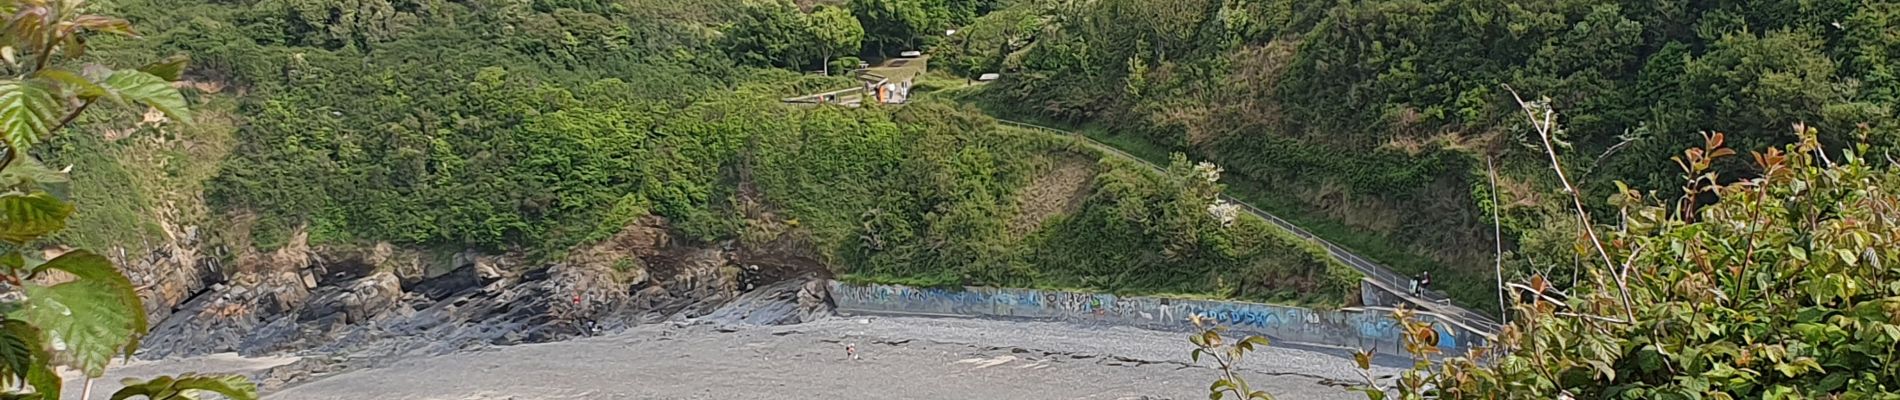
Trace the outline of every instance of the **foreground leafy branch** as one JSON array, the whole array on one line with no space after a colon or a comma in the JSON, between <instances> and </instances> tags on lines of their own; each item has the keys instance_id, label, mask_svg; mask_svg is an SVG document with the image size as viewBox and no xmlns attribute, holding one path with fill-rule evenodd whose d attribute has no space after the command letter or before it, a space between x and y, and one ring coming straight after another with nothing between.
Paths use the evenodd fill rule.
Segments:
<instances>
[{"instance_id":1,"label":"foreground leafy branch","mask_svg":"<svg viewBox=\"0 0 1900 400\"><path fill-rule=\"evenodd\" d=\"M0 185L0 244L0 310L6 317L0 324L0 384L7 387L6 399L60 399L62 382L55 366L68 366L84 373L88 380L102 376L112 357L134 353L147 327L143 306L132 283L107 258L85 250L74 250L42 262L28 252L39 241L66 228L75 206L45 191L41 184L65 181L64 174L44 168L27 153L32 146L65 129L97 102L156 109L175 121L188 123L193 120L184 98L172 85L182 74L186 60L180 57L136 69L116 69L92 64L72 70L66 65L84 54L86 37L95 34L134 35L129 23L120 18L85 14L83 0L10 0L0 4L0 15L6 15L4 30L0 32L0 58L10 76L0 80ZM240 377L189 376L178 378L163 377L147 382L131 382L111 398L187 399L195 391L217 392L234 399L255 399L255 387Z\"/></svg>"},{"instance_id":2,"label":"foreground leafy branch","mask_svg":"<svg viewBox=\"0 0 1900 400\"><path fill-rule=\"evenodd\" d=\"M1793 144L1749 153L1750 167L1742 177L1721 177L1715 164L1733 154L1722 133L1706 133L1702 144L1675 157L1683 182L1680 196L1640 192L1622 184L1607 202L1621 214L1620 230L1589 225L1583 238L1602 248L1578 250L1599 252L1602 262L1584 270L1590 282L1560 293L1542 276L1532 275L1516 287L1515 317L1489 346L1461 356L1440 359L1418 347L1410 349L1421 361L1392 385L1367 380L1366 391L1371 398L1432 399L1561 398L1587 399L1891 399L1900 388L1900 290L1900 229L1900 197L1891 189L1900 179L1894 165L1877 165L1861 157L1872 149L1863 128L1860 142L1840 151L1823 147L1817 130L1796 123ZM1404 313L1399 316L1409 326L1429 326ZM1406 342L1424 342L1423 332L1413 332Z\"/></svg>"},{"instance_id":3,"label":"foreground leafy branch","mask_svg":"<svg viewBox=\"0 0 1900 400\"><path fill-rule=\"evenodd\" d=\"M1215 326L1197 314L1189 318L1199 332L1188 338L1196 347L1191 353L1191 359L1198 364L1203 357L1214 362L1222 377L1209 386L1209 398L1214 400L1225 399L1272 400L1272 396L1265 391L1253 390L1250 385L1238 372L1240 362L1248 352L1254 351L1258 347L1266 347L1269 343L1265 337L1257 336L1250 336L1232 344L1225 344L1221 335L1222 327Z\"/></svg>"}]
</instances>

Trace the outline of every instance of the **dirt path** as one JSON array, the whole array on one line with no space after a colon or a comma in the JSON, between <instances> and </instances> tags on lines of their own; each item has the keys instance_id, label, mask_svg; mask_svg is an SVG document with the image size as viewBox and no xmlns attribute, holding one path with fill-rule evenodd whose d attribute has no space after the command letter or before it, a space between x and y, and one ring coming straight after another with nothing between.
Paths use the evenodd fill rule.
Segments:
<instances>
[{"instance_id":1,"label":"dirt path","mask_svg":"<svg viewBox=\"0 0 1900 400\"><path fill-rule=\"evenodd\" d=\"M1181 333L1032 322L912 318L839 318L799 325L735 328L650 326L611 336L547 344L518 346L401 362L391 367L345 373L290 388L268 396L272 399L761 399L1076 399L1203 398L1214 371L1185 364L1188 346ZM1249 359L1251 382L1285 399L1364 399L1326 381L1356 379L1348 359L1313 351L1273 348ZM856 343L864 359L850 361L843 350L846 343Z\"/></svg>"}]
</instances>

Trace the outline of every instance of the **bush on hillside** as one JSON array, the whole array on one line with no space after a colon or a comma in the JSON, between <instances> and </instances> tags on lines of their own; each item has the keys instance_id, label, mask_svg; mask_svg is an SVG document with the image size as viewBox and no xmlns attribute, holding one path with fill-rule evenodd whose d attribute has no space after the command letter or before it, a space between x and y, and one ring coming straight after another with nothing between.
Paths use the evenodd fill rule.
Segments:
<instances>
[{"instance_id":1,"label":"bush on hillside","mask_svg":"<svg viewBox=\"0 0 1900 400\"><path fill-rule=\"evenodd\" d=\"M1890 188L1900 183L1900 171L1863 158L1871 148L1863 143L1841 152L1826 147L1816 130L1796 125L1797 143L1740 157L1755 173L1735 180L1718 174L1715 164L1737 153L1725 147L1720 133L1678 158L1686 181L1680 196L1622 190L1608 199L1621 215L1615 225L1592 226L1602 237L1602 254L1587 252L1587 283L1564 294L1539 275L1521 284L1513 319L1490 348L1442 360L1430 346L1410 346L1422 362L1393 382L1367 389L1372 398L1439 399L1543 398L1693 399L1890 398L1900 389L1900 361L1892 350L1900 347L1900 263L1900 198ZM1428 326L1413 322L1411 343L1436 343ZM1703 204L1711 195L1721 200Z\"/></svg>"}]
</instances>

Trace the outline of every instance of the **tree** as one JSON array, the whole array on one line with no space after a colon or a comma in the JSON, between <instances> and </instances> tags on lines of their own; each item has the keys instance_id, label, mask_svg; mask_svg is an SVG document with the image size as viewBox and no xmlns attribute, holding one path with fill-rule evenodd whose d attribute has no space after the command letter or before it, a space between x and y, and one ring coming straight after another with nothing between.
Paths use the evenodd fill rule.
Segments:
<instances>
[{"instance_id":1,"label":"tree","mask_svg":"<svg viewBox=\"0 0 1900 400\"><path fill-rule=\"evenodd\" d=\"M1000 0L942 0L946 9L948 22L959 25L968 23L995 10L1002 5Z\"/></svg>"},{"instance_id":2,"label":"tree","mask_svg":"<svg viewBox=\"0 0 1900 400\"><path fill-rule=\"evenodd\" d=\"M1845 30L1842 46L1848 51L1842 66L1863 79L1863 91L1867 96L1887 103L1900 102L1900 36L1892 33L1900 30L1900 4L1888 3L1871 4L1859 10L1844 23Z\"/></svg>"},{"instance_id":3,"label":"tree","mask_svg":"<svg viewBox=\"0 0 1900 400\"><path fill-rule=\"evenodd\" d=\"M825 75L829 75L830 66L832 57L848 52L854 53L860 48L865 36L865 31L857 18L852 15L850 10L842 7L822 5L806 18L809 24L809 35L813 39L811 45L823 64Z\"/></svg>"},{"instance_id":4,"label":"tree","mask_svg":"<svg viewBox=\"0 0 1900 400\"><path fill-rule=\"evenodd\" d=\"M974 77L984 73L1001 72L1010 56L1028 45L1034 34L1038 32L1041 20L1032 8L1010 8L985 15L958 30L945 48L939 50L937 56L942 58L953 72L970 77ZM933 58L933 65L938 64Z\"/></svg>"},{"instance_id":5,"label":"tree","mask_svg":"<svg viewBox=\"0 0 1900 400\"><path fill-rule=\"evenodd\" d=\"M0 322L0 383L5 383L8 398L59 399L62 381L54 365L70 366L91 378L102 376L111 358L121 354L131 356L147 327L143 306L132 283L105 257L80 249L43 261L28 253L30 246L64 228L75 207L45 190L42 184L63 181L65 176L42 166L27 153L33 146L66 128L98 101L151 108L178 122L189 123L193 119L183 96L171 85L185 70L182 56L136 69L116 69L91 64L75 70L65 64L85 53L86 37L96 34L133 35L129 22L118 18L87 14L82 0L11 0L0 4L0 14L7 15L5 32L0 38L8 78L0 79L0 181L0 241L6 244L0 263L0 308L6 318ZM157 400L186 398L190 391L207 390L238 399L256 399L255 388L240 377L161 379L131 384L113 398L143 396Z\"/></svg>"},{"instance_id":6,"label":"tree","mask_svg":"<svg viewBox=\"0 0 1900 400\"><path fill-rule=\"evenodd\" d=\"M772 0L746 4L741 14L726 32L726 47L736 59L756 65L794 68L804 66L813 58L818 58L828 76L830 59L835 56L855 51L864 40L865 30L849 9L828 5L820 6L809 14L800 12L796 6L787 0Z\"/></svg>"},{"instance_id":7,"label":"tree","mask_svg":"<svg viewBox=\"0 0 1900 400\"><path fill-rule=\"evenodd\" d=\"M940 34L949 24L949 10L942 0L850 0L849 6L853 14L857 16L865 32L864 41L872 43L881 55L894 46L912 48L918 44L918 40L928 35Z\"/></svg>"},{"instance_id":8,"label":"tree","mask_svg":"<svg viewBox=\"0 0 1900 400\"><path fill-rule=\"evenodd\" d=\"M738 19L726 32L726 47L736 59L756 65L784 67L794 67L803 60L807 60L806 55L812 48L811 25L806 16L787 0L767 0L747 3Z\"/></svg>"},{"instance_id":9,"label":"tree","mask_svg":"<svg viewBox=\"0 0 1900 400\"><path fill-rule=\"evenodd\" d=\"M1751 140L1785 130L1788 122L1817 121L1823 106L1841 101L1841 96L1830 80L1837 67L1824 51L1825 40L1819 36L1803 32L1772 32L1759 36L1745 31L1726 35L1712 43L1706 54L1685 64L1685 91L1698 104L1720 105L1714 112L1704 114L1709 118L1702 127L1681 127L1672 131L1693 132L1698 128L1718 129L1738 133L1737 137ZM1851 136L1851 132L1824 132L1828 135Z\"/></svg>"},{"instance_id":10,"label":"tree","mask_svg":"<svg viewBox=\"0 0 1900 400\"><path fill-rule=\"evenodd\" d=\"M294 43L333 49L353 46L362 49L368 49L375 43L384 41L401 34L412 27L404 25L403 21L415 18L411 13L398 11L400 6L388 0L269 0L259 2L255 5L257 13L270 15L274 19L280 21L275 27Z\"/></svg>"}]
</instances>

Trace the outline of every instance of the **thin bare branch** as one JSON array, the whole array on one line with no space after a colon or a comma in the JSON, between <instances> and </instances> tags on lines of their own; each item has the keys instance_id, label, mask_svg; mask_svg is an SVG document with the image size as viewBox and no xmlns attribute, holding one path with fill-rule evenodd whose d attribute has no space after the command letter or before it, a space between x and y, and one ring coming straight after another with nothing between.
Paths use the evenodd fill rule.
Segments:
<instances>
[{"instance_id":1,"label":"thin bare branch","mask_svg":"<svg viewBox=\"0 0 1900 400\"><path fill-rule=\"evenodd\" d=\"M1508 85L1502 86L1511 93L1539 135L1553 170L1564 187L1564 192L1571 197L1578 217L1588 238L1606 266L1612 268L1617 265L1609 256L1593 227L1590 217L1579 192L1566 174L1557 155L1551 136L1555 112L1547 107L1535 107L1523 100L1519 93ZM1625 316L1630 320L1634 320L1633 308L1625 275L1613 272L1614 276L1623 305ZM1537 114L1539 108L1543 108L1541 119Z\"/></svg>"},{"instance_id":2,"label":"thin bare branch","mask_svg":"<svg viewBox=\"0 0 1900 400\"><path fill-rule=\"evenodd\" d=\"M1524 290L1524 291L1533 293L1533 295L1545 301L1548 301L1559 307L1568 307L1568 305L1563 302L1563 300L1558 298L1549 296L1530 287L1519 283L1508 283L1507 286L1513 288Z\"/></svg>"},{"instance_id":3,"label":"thin bare branch","mask_svg":"<svg viewBox=\"0 0 1900 400\"><path fill-rule=\"evenodd\" d=\"M1501 231L1501 214L1503 210L1499 199L1497 179L1497 174L1491 157L1487 156L1486 159L1488 176L1490 182L1491 202L1494 225L1495 264L1494 269L1496 277L1500 323L1508 324L1508 309L1504 284L1505 284L1502 274L1503 260L1503 253Z\"/></svg>"}]
</instances>

